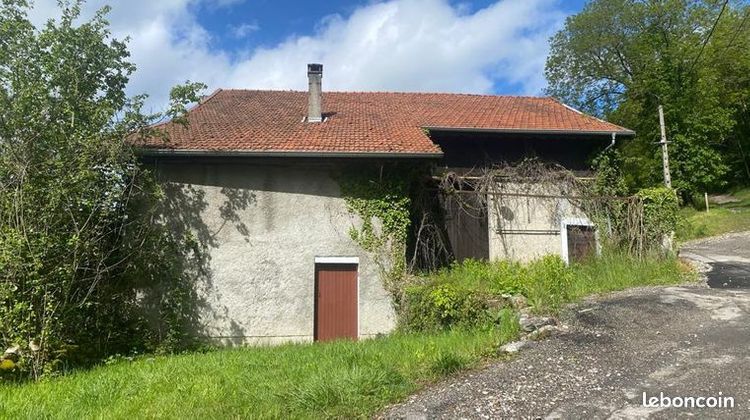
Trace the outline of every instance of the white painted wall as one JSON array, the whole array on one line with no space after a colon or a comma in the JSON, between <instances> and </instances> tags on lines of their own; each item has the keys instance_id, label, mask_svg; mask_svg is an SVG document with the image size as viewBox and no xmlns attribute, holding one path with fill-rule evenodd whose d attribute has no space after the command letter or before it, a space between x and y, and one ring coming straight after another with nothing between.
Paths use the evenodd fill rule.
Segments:
<instances>
[{"instance_id":1,"label":"white painted wall","mask_svg":"<svg viewBox=\"0 0 750 420\"><path fill-rule=\"evenodd\" d=\"M173 200L185 192L202 196L199 206L193 203L183 210L185 215L197 211L193 218L194 229L210 241L209 277L198 287L206 305L201 311L201 320L207 336L226 344L271 343L313 340L314 316L314 271L316 258L334 257L359 258L359 333L362 338L391 331L395 325L395 315L389 294L384 290L376 266L369 255L353 242L348 233L351 227L361 222L348 211L329 167L226 163L209 164L196 160L191 162L157 162L157 171ZM186 217L177 211L167 217Z\"/></svg>"},{"instance_id":2,"label":"white painted wall","mask_svg":"<svg viewBox=\"0 0 750 420\"><path fill-rule=\"evenodd\" d=\"M563 198L500 196L489 196L489 220L490 260L507 259L526 262L550 254L565 257L562 239L563 220L580 220L590 224L586 216L568 200ZM563 195L568 192L563 185L534 185L515 183L504 183L501 188L503 192L511 194L548 195Z\"/></svg>"}]
</instances>

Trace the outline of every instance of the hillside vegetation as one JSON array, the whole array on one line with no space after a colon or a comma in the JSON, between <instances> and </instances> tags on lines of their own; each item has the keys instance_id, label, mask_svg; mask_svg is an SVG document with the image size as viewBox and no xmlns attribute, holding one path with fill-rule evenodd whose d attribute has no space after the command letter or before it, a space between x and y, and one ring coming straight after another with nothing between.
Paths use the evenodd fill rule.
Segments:
<instances>
[{"instance_id":1,"label":"hillside vegetation","mask_svg":"<svg viewBox=\"0 0 750 420\"><path fill-rule=\"evenodd\" d=\"M743 231L750 231L750 188L735 191L722 197L723 204L710 203L708 213L704 208L686 207L681 210L682 221L677 232L677 239L682 241L720 235L727 233Z\"/></svg>"}]
</instances>

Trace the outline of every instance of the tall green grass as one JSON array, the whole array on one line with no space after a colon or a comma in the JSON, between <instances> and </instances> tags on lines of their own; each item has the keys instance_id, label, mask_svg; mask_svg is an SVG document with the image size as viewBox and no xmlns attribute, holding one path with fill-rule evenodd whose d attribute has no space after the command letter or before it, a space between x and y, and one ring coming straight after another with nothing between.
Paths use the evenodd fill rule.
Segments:
<instances>
[{"instance_id":1,"label":"tall green grass","mask_svg":"<svg viewBox=\"0 0 750 420\"><path fill-rule=\"evenodd\" d=\"M608 252L597 258L593 258L584 263L572 265L573 279L568 295L570 300L575 300L593 294L622 290L633 287L677 284L697 280L696 274L690 267L676 258L653 255L642 258L635 258L622 253Z\"/></svg>"},{"instance_id":2,"label":"tall green grass","mask_svg":"<svg viewBox=\"0 0 750 420\"><path fill-rule=\"evenodd\" d=\"M532 301L534 306L541 307L555 308L565 300L565 295L571 283L573 274L558 256L546 256L526 264L504 260L489 263L487 262L468 259L460 263L454 263L451 267L440 270L436 274L429 276L428 284L441 285L448 285L459 290L475 292L480 295L500 296L504 294L522 294Z\"/></svg>"},{"instance_id":3,"label":"tall green grass","mask_svg":"<svg viewBox=\"0 0 750 420\"><path fill-rule=\"evenodd\" d=\"M508 318L502 328L490 330L456 330L433 334L400 334L357 342L344 341L325 344L233 349L123 362L38 383L0 386L0 418L26 419L57 418L69 419L92 418L130 419L135 418L285 418L364 417L414 392L425 384L474 365L484 358L494 355L499 345L516 337L518 332L516 318Z\"/></svg>"},{"instance_id":4,"label":"tall green grass","mask_svg":"<svg viewBox=\"0 0 750 420\"><path fill-rule=\"evenodd\" d=\"M750 188L733 191L730 195L737 199L738 201L721 205L714 204L710 206L710 211L706 212L704 207L699 209L692 207L685 207L680 210L681 221L676 232L677 240L682 241L720 235L733 232L750 231Z\"/></svg>"},{"instance_id":5,"label":"tall green grass","mask_svg":"<svg viewBox=\"0 0 750 420\"><path fill-rule=\"evenodd\" d=\"M447 321L463 324L471 324L471 319L460 318L474 318L478 307L491 308L488 304L480 305L482 300L496 300L510 294L520 294L524 296L532 308L538 312L555 312L563 305L590 294L620 290L636 286L674 284L691 280L692 270L673 257L655 255L639 258L620 252L606 251L601 255L578 264L566 265L558 256L546 256L525 264L505 261L489 262L466 260L424 278L421 284L407 290L408 302L417 304L407 310L407 320L413 328L416 321L428 319L430 313L437 312L432 318L439 318L446 310L456 308L457 315ZM452 306L445 305L447 300ZM444 322L442 326L450 326Z\"/></svg>"}]
</instances>

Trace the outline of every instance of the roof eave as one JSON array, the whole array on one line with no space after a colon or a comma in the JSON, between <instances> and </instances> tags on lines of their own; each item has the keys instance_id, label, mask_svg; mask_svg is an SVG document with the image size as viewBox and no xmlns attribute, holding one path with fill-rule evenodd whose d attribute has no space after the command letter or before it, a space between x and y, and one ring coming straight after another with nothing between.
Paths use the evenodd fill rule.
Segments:
<instances>
[{"instance_id":1,"label":"roof eave","mask_svg":"<svg viewBox=\"0 0 750 420\"><path fill-rule=\"evenodd\" d=\"M530 134L553 135L569 135L592 136L610 136L613 134L620 136L632 137L636 134L634 131L625 129L621 130L613 130L609 131L605 130L592 131L580 130L537 129L496 128L459 127L431 126L423 126L422 128L435 131L452 132L496 133L515 134Z\"/></svg>"},{"instance_id":2,"label":"roof eave","mask_svg":"<svg viewBox=\"0 0 750 420\"><path fill-rule=\"evenodd\" d=\"M298 158L371 158L424 159L435 159L443 157L443 152L333 152L311 151L281 151L277 150L267 151L235 150L211 150L189 149L166 149L138 148L137 153L142 156L154 157L161 156L209 157L275 157Z\"/></svg>"}]
</instances>

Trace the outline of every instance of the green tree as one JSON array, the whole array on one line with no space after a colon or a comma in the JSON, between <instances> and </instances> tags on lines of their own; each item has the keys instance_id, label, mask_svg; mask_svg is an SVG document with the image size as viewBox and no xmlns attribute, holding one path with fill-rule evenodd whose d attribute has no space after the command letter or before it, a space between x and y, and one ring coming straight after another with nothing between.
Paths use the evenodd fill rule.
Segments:
<instances>
[{"instance_id":1,"label":"green tree","mask_svg":"<svg viewBox=\"0 0 750 420\"><path fill-rule=\"evenodd\" d=\"M671 148L671 159L674 184L684 195L699 190L720 189L730 182L750 182L750 174L746 154L749 148L747 106L750 95L750 24L747 20L750 9L746 1L686 0L593 0L578 14L567 19L565 27L553 37L546 68L549 84L548 93L584 110L636 130L638 137L622 146L625 174L631 189L658 184L661 180L661 164L660 149L654 143L659 140L657 105L664 105Z\"/></svg>"},{"instance_id":2,"label":"green tree","mask_svg":"<svg viewBox=\"0 0 750 420\"><path fill-rule=\"evenodd\" d=\"M28 18L29 4L23 0L0 1L0 326L0 353L10 347L3 366L37 377L70 364L84 363L111 354L180 342L178 330L190 317L181 303L192 296L185 268L198 251L185 231L168 229L161 220L159 206L163 192L150 174L142 168L127 137L157 135L148 125L163 118L179 118L188 103L195 101L202 84L192 83L173 89L169 112L147 116L140 112L145 96L128 98L124 90L135 67L128 60L126 42L112 39L105 16L109 9L104 8L87 21L80 23L81 1L61 2L61 17L37 29ZM158 319L168 320L167 327L150 325L143 309L148 303ZM159 293L148 293L158 287Z\"/></svg>"}]
</instances>

